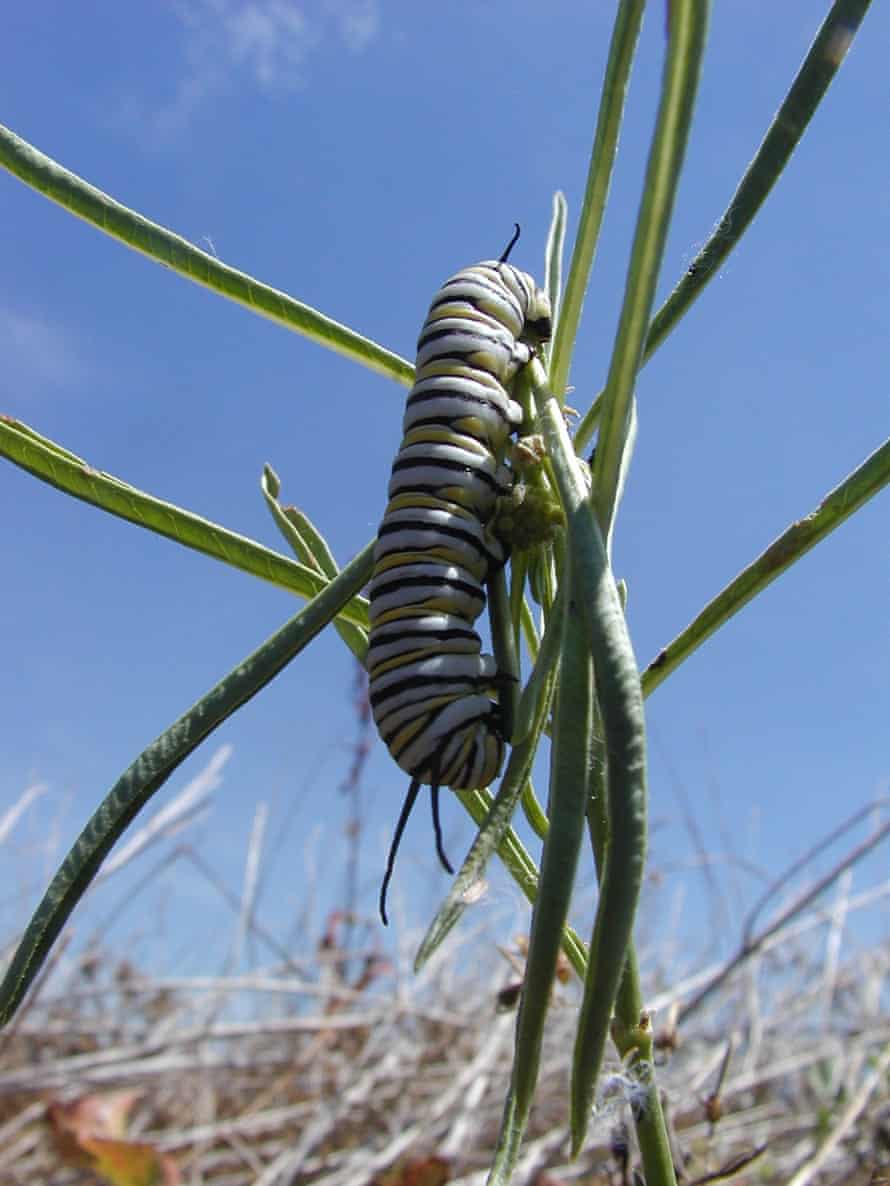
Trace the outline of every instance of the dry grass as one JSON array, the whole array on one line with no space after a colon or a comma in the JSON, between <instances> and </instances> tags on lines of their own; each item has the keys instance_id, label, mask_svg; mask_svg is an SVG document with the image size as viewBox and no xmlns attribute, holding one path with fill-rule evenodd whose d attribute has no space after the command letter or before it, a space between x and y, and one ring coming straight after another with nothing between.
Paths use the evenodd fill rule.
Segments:
<instances>
[{"instance_id":1,"label":"dry grass","mask_svg":"<svg viewBox=\"0 0 890 1186\"><path fill-rule=\"evenodd\" d=\"M87 1171L63 1164L45 1121L48 1103L124 1087L140 1091L131 1132L176 1156L185 1182L232 1186L313 1183L335 1186L370 1184L403 1159L436 1155L447 1160L450 1182L483 1183L499 1122L511 1056L513 1014L497 1012L497 994L516 974L488 943L455 939L429 972L418 978L410 970L411 937L403 936L404 960L392 967L375 950L345 952L344 936L365 933L335 915L314 951L241 976L160 980L107 950L60 958L0 1040L0 1181L6 1186L69 1186L96 1181ZM879 922L890 898L890 880L854 896L850 876L838 862L828 891L814 901L803 895L774 917L779 921L747 934L737 956L680 983L649 957L650 1002L660 1036L662 1083L682 1182L704 1182L735 1168L738 1182L874 1184L890 1180L890 951L881 944L863 950L850 923L868 913ZM575 1163L567 1164L566 1097L577 995L571 985L558 989L542 1070L539 1100L516 1183L630 1183L635 1163L630 1116L635 1087L614 1061L604 1083L592 1141ZM255 872L247 877L239 913L245 936L259 926L252 915Z\"/></svg>"}]
</instances>

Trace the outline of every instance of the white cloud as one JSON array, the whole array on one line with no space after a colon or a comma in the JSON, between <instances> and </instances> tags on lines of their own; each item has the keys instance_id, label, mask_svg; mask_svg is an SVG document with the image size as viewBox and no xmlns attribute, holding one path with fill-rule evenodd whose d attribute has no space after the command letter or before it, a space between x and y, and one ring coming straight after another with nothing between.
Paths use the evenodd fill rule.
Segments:
<instances>
[{"instance_id":1,"label":"white cloud","mask_svg":"<svg viewBox=\"0 0 890 1186\"><path fill-rule=\"evenodd\" d=\"M358 54L367 48L378 32L378 0L315 0L315 4L296 0L179 0L175 12L183 28L183 71L173 100L153 116L154 131L163 134L179 131L201 105L234 86L246 84L266 93L285 92L307 84L311 57L325 45Z\"/></svg>"},{"instance_id":2,"label":"white cloud","mask_svg":"<svg viewBox=\"0 0 890 1186\"><path fill-rule=\"evenodd\" d=\"M15 385L15 397L25 400L33 389L45 386L66 387L82 381L84 377L84 366L73 345L67 332L39 318L0 306L0 354L3 358L6 386Z\"/></svg>"},{"instance_id":3,"label":"white cloud","mask_svg":"<svg viewBox=\"0 0 890 1186\"><path fill-rule=\"evenodd\" d=\"M265 89L288 88L302 78L302 67L307 55L317 44L319 32L309 24L301 9L286 0L256 0L252 3L232 5L223 15L222 28L226 49L233 65L249 72L260 87Z\"/></svg>"},{"instance_id":4,"label":"white cloud","mask_svg":"<svg viewBox=\"0 0 890 1186\"><path fill-rule=\"evenodd\" d=\"M341 38L349 50L360 53L375 37L378 31L378 9L376 0L327 0L326 8L337 24Z\"/></svg>"}]
</instances>

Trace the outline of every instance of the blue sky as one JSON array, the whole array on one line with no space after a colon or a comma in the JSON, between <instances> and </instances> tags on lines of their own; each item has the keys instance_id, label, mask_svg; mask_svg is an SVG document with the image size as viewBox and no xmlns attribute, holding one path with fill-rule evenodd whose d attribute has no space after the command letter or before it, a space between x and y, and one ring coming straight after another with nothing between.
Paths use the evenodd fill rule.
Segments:
<instances>
[{"instance_id":1,"label":"blue sky","mask_svg":"<svg viewBox=\"0 0 890 1186\"><path fill-rule=\"evenodd\" d=\"M574 233L610 29L611 5L328 2L186 0L174 5L19 5L5 19L8 52L0 85L0 118L17 133L127 204L409 358L432 291L458 267L499 253L516 219L524 229L514 262L540 275L553 190L565 191ZM639 378L639 442L615 537L615 571L629 583L629 620L639 661L646 664L740 568L865 457L888 433L890 158L884 149L890 12L877 4L779 187L726 267ZM400 430L404 390L149 263L5 176L0 177L0 338L4 369L2 409L126 481L283 550L257 488L266 461L345 562L375 531ZM649 700L653 863L663 874L643 928L651 938L670 917L697 942L717 924L733 929L763 883L858 806L888 790L887 496L835 533L692 658ZM289 595L64 497L8 464L0 466L6 544L3 587L5 737L0 810L36 781L47 791L20 825L6 916L21 921L66 846L123 768L176 716L296 610ZM260 910L278 928L342 902L345 802L339 791L355 733L352 659L331 631L232 721L158 795L159 807L224 744L233 747L210 813L194 835L204 859L237 889L256 803L269 803L268 879ZM826 7L804 0L717 3L698 106L659 291L663 297L710 232L802 59ZM660 79L664 6L653 4L644 30L607 218L572 373L573 405L584 409L604 381ZM175 866L122 912L129 930L165 934L173 957L199 970L232 927L218 898ZM362 906L373 916L379 873L406 782L378 742L365 772ZM426 812L419 812L406 838L394 889L394 915L421 921L448 885L435 863ZM504 938L528 919L514 891L497 881L486 904ZM447 847L462 855L472 830L445 799ZM83 918L102 919L118 909L121 889L98 890ZM711 858L719 896L698 869L689 816ZM863 886L886 868L886 857L856 875Z\"/></svg>"}]
</instances>

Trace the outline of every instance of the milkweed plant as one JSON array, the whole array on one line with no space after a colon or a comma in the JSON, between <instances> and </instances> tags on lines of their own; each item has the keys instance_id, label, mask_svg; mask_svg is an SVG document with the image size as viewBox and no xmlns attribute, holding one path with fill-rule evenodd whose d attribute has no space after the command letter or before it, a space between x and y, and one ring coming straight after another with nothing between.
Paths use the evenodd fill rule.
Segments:
<instances>
[{"instance_id":1,"label":"milkweed plant","mask_svg":"<svg viewBox=\"0 0 890 1186\"><path fill-rule=\"evenodd\" d=\"M836 0L716 228L657 312L654 296L694 107L709 18L707 0L667 0L664 72L606 386L589 406L568 409L564 395L608 191L643 8L642 0L620 0L614 26L575 243L565 256L566 203L557 192L540 275L554 315L553 336L523 370L518 397L534 430L513 463L529 505L516 508L509 584L494 578L488 591L498 669L509 671L520 649L530 658L530 677L511 694L514 743L496 793L483 789L456 792L479 832L416 956L422 966L455 924L487 861L495 854L533 905L527 967L516 1026L514 1063L489 1182L509 1182L533 1102L542 1038L560 951L584 984L576 1032L570 1099L572 1152L582 1149L609 1037L635 1090L633 1115L646 1181L653 1186L676 1181L653 1065L653 1034L640 986L632 929L645 867L647 836L645 698L746 603L880 490L890 480L890 443L885 443L739 573L641 673L637 665L610 559L613 521L634 448L636 377L730 254L776 183L839 67L869 6L867 0ZM66 921L121 833L176 769L209 735L276 676L322 630L332 625L357 659L364 661L368 636L368 601L360 595L373 565L373 541L339 570L320 530L298 511L280 506L278 477L267 466L261 487L295 560L98 470L29 426L0 417L0 451L7 459L63 492L291 591L305 600L305 606L145 748L111 788L53 877L6 970L0 989L0 1024L12 1019ZM24 183L134 250L408 388L414 373L409 362L282 292L248 276L118 202L5 129L0 129L1 164ZM576 865L585 843L593 850L600 894L592 934L581 937L566 924ZM538 801L530 778L533 762L544 734L550 738L547 810ZM544 844L539 868L510 825L518 806ZM543 515L551 527L537 536L533 524Z\"/></svg>"}]
</instances>

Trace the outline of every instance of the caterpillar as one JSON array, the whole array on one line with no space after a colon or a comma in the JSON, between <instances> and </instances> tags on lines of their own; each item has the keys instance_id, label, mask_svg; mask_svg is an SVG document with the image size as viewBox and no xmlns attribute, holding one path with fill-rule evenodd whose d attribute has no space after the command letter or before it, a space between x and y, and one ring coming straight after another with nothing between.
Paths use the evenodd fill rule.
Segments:
<instances>
[{"instance_id":1,"label":"caterpillar","mask_svg":"<svg viewBox=\"0 0 890 1186\"><path fill-rule=\"evenodd\" d=\"M434 297L419 336L414 384L407 398L402 441L393 465L386 510L377 535L370 588L368 666L370 707L378 730L396 763L412 777L390 848L379 900L381 918L386 925L386 895L402 833L422 785L430 785L436 849L444 868L453 873L443 849L439 811L439 787L461 790L488 786L500 773L505 743L500 705L491 695L499 682L495 658L481 652L481 639L472 625L486 606L483 586L491 573L506 562L508 547L490 528L498 497L510 489L513 475L503 460L507 442L520 427L524 413L510 395L517 373L551 334L551 303L532 278L506 261L519 235L519 225L500 259L466 267L444 283Z\"/></svg>"}]
</instances>

